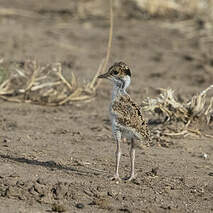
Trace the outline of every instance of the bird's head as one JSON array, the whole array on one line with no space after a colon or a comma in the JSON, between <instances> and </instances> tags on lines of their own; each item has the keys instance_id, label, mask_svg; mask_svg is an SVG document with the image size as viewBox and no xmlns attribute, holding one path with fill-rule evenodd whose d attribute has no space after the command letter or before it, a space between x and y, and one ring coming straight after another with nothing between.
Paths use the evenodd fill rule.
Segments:
<instances>
[{"instance_id":1,"label":"bird's head","mask_svg":"<svg viewBox=\"0 0 213 213\"><path fill-rule=\"evenodd\" d=\"M131 78L131 72L128 66L123 62L116 62L109 68L107 72L103 74L98 76L98 78L105 78L110 80L113 81L116 86L122 89L126 89L129 86Z\"/></svg>"}]
</instances>

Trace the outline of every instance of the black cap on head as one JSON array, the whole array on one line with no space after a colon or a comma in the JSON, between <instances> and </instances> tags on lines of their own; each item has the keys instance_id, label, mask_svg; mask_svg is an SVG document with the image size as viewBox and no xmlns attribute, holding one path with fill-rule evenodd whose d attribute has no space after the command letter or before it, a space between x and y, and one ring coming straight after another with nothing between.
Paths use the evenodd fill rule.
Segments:
<instances>
[{"instance_id":1,"label":"black cap on head","mask_svg":"<svg viewBox=\"0 0 213 213\"><path fill-rule=\"evenodd\" d=\"M126 65L125 63L121 61L121 62L118 63L120 67L121 67L125 74L131 77L131 72L128 66L127 67L127 63Z\"/></svg>"}]
</instances>

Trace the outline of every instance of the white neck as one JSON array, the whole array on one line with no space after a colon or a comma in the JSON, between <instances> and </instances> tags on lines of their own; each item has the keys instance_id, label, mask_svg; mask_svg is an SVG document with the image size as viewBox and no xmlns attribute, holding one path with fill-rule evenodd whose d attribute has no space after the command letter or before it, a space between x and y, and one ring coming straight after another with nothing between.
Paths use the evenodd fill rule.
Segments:
<instances>
[{"instance_id":1,"label":"white neck","mask_svg":"<svg viewBox=\"0 0 213 213\"><path fill-rule=\"evenodd\" d=\"M116 97L117 96L122 94L126 94L126 90L130 84L131 80L129 76L125 76L122 80L123 81L114 81L114 83L112 95L112 102Z\"/></svg>"},{"instance_id":2,"label":"white neck","mask_svg":"<svg viewBox=\"0 0 213 213\"><path fill-rule=\"evenodd\" d=\"M126 92L126 90L130 84L131 83L131 79L130 76L126 75L128 76L126 76L122 79L124 80L123 90Z\"/></svg>"}]
</instances>

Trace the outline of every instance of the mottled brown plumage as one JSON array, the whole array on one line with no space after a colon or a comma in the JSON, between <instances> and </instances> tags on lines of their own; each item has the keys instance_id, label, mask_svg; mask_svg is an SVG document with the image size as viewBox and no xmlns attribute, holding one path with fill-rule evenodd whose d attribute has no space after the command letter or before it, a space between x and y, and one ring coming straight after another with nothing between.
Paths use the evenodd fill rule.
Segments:
<instances>
[{"instance_id":1,"label":"mottled brown plumage","mask_svg":"<svg viewBox=\"0 0 213 213\"><path fill-rule=\"evenodd\" d=\"M117 123L126 129L133 132L138 139L143 140L149 141L150 139L150 133L146 122L143 117L140 107L132 100L128 94L124 94L119 96L113 101L112 106L113 113L116 115L117 119Z\"/></svg>"},{"instance_id":2,"label":"mottled brown plumage","mask_svg":"<svg viewBox=\"0 0 213 213\"><path fill-rule=\"evenodd\" d=\"M112 95L112 102L110 106L110 115L112 123L112 131L115 139L117 143L116 156L116 167L115 172L114 179L120 179L118 171L121 153L120 143L122 134L125 134L125 137L131 139L130 157L131 161L131 172L129 180L135 179L134 167L135 155L135 149L136 145L135 140L139 140L146 143L150 140L150 135L149 130L142 114L140 107L131 99L126 90L130 83L131 79L131 72L128 66L123 62L119 62L112 65L106 73L99 76L99 78L106 78L112 81L114 85Z\"/></svg>"}]
</instances>

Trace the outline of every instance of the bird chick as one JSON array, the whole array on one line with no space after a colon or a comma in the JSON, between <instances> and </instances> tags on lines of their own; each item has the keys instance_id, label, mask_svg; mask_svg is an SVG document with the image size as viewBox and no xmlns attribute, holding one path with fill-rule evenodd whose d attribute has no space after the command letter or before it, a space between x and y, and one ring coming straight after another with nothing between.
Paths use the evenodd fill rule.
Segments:
<instances>
[{"instance_id":1,"label":"bird chick","mask_svg":"<svg viewBox=\"0 0 213 213\"><path fill-rule=\"evenodd\" d=\"M140 108L131 98L126 91L126 90L130 84L131 80L131 72L128 66L123 62L119 62L113 64L106 73L98 76L100 78L105 78L110 80L113 82L112 101L110 105L110 116L112 124L112 132L117 144L116 153L115 151L116 158L116 162L115 173L112 179L120 180L119 173L119 167L121 152L120 141L121 143L121 137L124 136L131 140L130 155L131 167L131 171L130 176L128 180L131 180L135 178L134 164L135 160L135 149L137 145L137 141L150 141L150 133Z\"/></svg>"}]
</instances>

